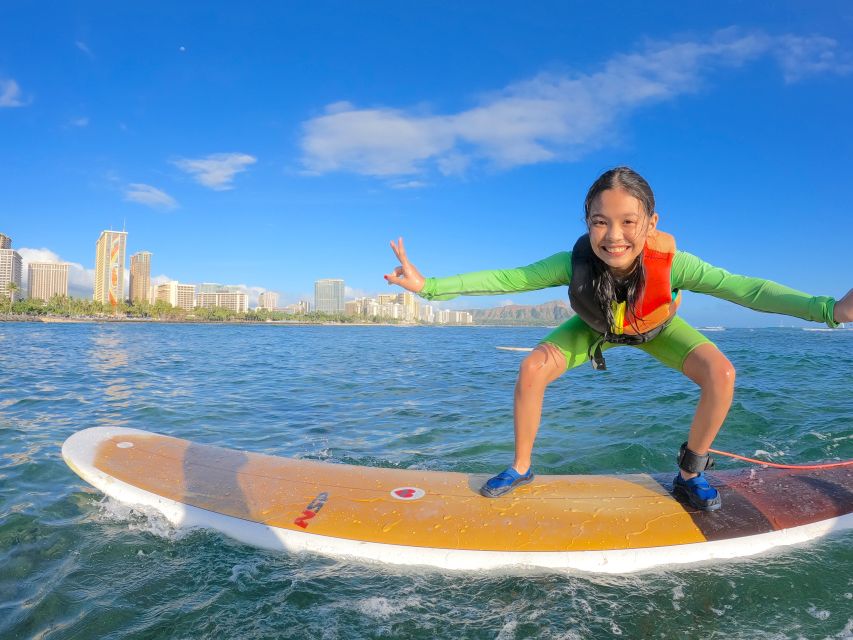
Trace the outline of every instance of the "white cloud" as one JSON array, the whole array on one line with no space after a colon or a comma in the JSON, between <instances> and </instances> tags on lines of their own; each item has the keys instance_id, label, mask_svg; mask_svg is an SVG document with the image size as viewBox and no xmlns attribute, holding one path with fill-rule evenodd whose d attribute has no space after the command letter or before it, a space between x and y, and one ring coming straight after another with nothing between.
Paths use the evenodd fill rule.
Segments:
<instances>
[{"instance_id":1,"label":"white cloud","mask_svg":"<svg viewBox=\"0 0 853 640\"><path fill-rule=\"evenodd\" d=\"M125 200L139 203L153 208L170 210L176 208L178 205L174 199L166 193L152 186L138 183L129 184L125 192Z\"/></svg>"},{"instance_id":2,"label":"white cloud","mask_svg":"<svg viewBox=\"0 0 853 640\"><path fill-rule=\"evenodd\" d=\"M88 126L89 122L89 117L77 117L79 118L74 118L69 121L72 126L83 128Z\"/></svg>"},{"instance_id":3,"label":"white cloud","mask_svg":"<svg viewBox=\"0 0 853 640\"><path fill-rule=\"evenodd\" d=\"M390 183L390 187L394 189L415 189L427 187L428 183L418 180L408 180L410 181L394 182Z\"/></svg>"},{"instance_id":4,"label":"white cloud","mask_svg":"<svg viewBox=\"0 0 853 640\"><path fill-rule=\"evenodd\" d=\"M90 298L94 292L95 269L87 269L77 263L69 263L69 296ZM59 255L46 248L21 248L17 250L22 258L24 289L28 280L28 265L33 262L63 263L67 261L61 259Z\"/></svg>"},{"instance_id":5,"label":"white cloud","mask_svg":"<svg viewBox=\"0 0 853 640\"><path fill-rule=\"evenodd\" d=\"M13 79L0 79L0 107L19 107L28 105L30 101L24 98L17 82Z\"/></svg>"},{"instance_id":6,"label":"white cloud","mask_svg":"<svg viewBox=\"0 0 853 640\"><path fill-rule=\"evenodd\" d=\"M228 190L233 188L232 182L236 174L247 170L248 166L255 163L257 159L251 155L240 153L219 153L196 159L183 158L173 161L174 165L193 176L201 184L215 190Z\"/></svg>"},{"instance_id":7,"label":"white cloud","mask_svg":"<svg viewBox=\"0 0 853 640\"><path fill-rule=\"evenodd\" d=\"M375 297L377 294L370 293L364 290L347 286L344 286L344 295L345 299L353 299L367 297Z\"/></svg>"},{"instance_id":8,"label":"white cloud","mask_svg":"<svg viewBox=\"0 0 853 640\"><path fill-rule=\"evenodd\" d=\"M850 54L838 50L838 42L826 37L770 36L764 33L725 29L702 41L652 42L636 53L615 55L596 72L567 74L540 74L481 97L477 106L457 113L426 115L389 107L360 109L345 101L329 105L324 114L303 123L302 162L307 174L320 174L339 171L382 177L415 176L434 170L444 175L460 175L477 163L501 169L543 162L573 159L613 141L619 122L642 107L674 99L699 89L709 72L719 68L740 66L765 55L777 58L788 83L816 73L848 73L852 67ZM392 182L391 186L420 185L420 180Z\"/></svg>"},{"instance_id":9,"label":"white cloud","mask_svg":"<svg viewBox=\"0 0 853 640\"><path fill-rule=\"evenodd\" d=\"M310 172L321 173L337 170L347 170L362 174L383 176L413 173L419 171L421 162L449 151L453 147L454 137L444 118L427 118L413 117L394 109L338 111L339 104L330 112L304 124L305 135L302 142L305 166Z\"/></svg>"},{"instance_id":10,"label":"white cloud","mask_svg":"<svg viewBox=\"0 0 853 640\"><path fill-rule=\"evenodd\" d=\"M848 52L838 51L838 43L833 39L819 36L809 37L801 37L789 35L778 38L773 52L784 72L784 78L787 83L794 83L810 75L825 73L834 73L840 75L845 75L853 71L853 58Z\"/></svg>"},{"instance_id":11,"label":"white cloud","mask_svg":"<svg viewBox=\"0 0 853 640\"><path fill-rule=\"evenodd\" d=\"M79 40L75 41L75 46L81 51L91 58L94 58L94 55L86 43L82 41Z\"/></svg>"}]
</instances>

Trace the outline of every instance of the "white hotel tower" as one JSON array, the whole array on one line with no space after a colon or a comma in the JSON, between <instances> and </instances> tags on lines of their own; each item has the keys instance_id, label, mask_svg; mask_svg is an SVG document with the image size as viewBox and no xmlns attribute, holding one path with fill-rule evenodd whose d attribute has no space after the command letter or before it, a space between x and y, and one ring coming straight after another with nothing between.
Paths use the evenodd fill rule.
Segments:
<instances>
[{"instance_id":1,"label":"white hotel tower","mask_svg":"<svg viewBox=\"0 0 853 640\"><path fill-rule=\"evenodd\" d=\"M265 291L259 294L258 308L274 311L278 305L278 293L269 291Z\"/></svg>"},{"instance_id":2,"label":"white hotel tower","mask_svg":"<svg viewBox=\"0 0 853 640\"><path fill-rule=\"evenodd\" d=\"M21 291L22 267L22 259L20 254L11 248L11 238L0 232L0 298L8 299L9 293L8 285L13 282L17 289L12 295L12 302L23 297L23 292Z\"/></svg>"},{"instance_id":3,"label":"white hotel tower","mask_svg":"<svg viewBox=\"0 0 853 640\"><path fill-rule=\"evenodd\" d=\"M48 301L54 296L68 296L68 263L57 263L31 262L28 266L28 298Z\"/></svg>"},{"instance_id":4,"label":"white hotel tower","mask_svg":"<svg viewBox=\"0 0 853 640\"><path fill-rule=\"evenodd\" d=\"M345 309L344 300L344 280L340 279L322 279L315 281L315 311L322 313L333 314L343 314Z\"/></svg>"}]
</instances>

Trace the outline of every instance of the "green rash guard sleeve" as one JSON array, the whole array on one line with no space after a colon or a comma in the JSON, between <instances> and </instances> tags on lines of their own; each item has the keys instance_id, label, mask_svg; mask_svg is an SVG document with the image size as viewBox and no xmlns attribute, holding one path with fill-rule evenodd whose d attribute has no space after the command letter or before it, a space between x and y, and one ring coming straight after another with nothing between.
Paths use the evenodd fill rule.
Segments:
<instances>
[{"instance_id":1,"label":"green rash guard sleeve","mask_svg":"<svg viewBox=\"0 0 853 640\"><path fill-rule=\"evenodd\" d=\"M427 278L419 295L426 300L448 300L461 295L493 295L528 291L569 284L571 277L571 252L561 252L526 266L511 269L478 271L441 278Z\"/></svg>"},{"instance_id":2,"label":"green rash guard sleeve","mask_svg":"<svg viewBox=\"0 0 853 640\"><path fill-rule=\"evenodd\" d=\"M825 296L812 296L768 280L732 274L721 268L712 266L693 255L682 251L677 251L674 257L671 272L671 282L673 289L682 289L707 294L759 311L786 315L811 321L822 322L833 328L839 325L833 319L835 299Z\"/></svg>"}]
</instances>

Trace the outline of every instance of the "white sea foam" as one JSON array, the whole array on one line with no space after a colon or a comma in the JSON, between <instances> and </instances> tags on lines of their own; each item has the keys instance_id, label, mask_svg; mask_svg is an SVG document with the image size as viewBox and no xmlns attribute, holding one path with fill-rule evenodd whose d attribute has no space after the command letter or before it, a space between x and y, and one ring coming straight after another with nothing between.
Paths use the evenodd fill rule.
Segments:
<instances>
[{"instance_id":1,"label":"white sea foam","mask_svg":"<svg viewBox=\"0 0 853 640\"><path fill-rule=\"evenodd\" d=\"M681 609L681 607L678 601L684 599L684 590L683 585L678 585L673 588L673 600L672 598L673 609L677 611Z\"/></svg>"},{"instance_id":2,"label":"white sea foam","mask_svg":"<svg viewBox=\"0 0 853 640\"><path fill-rule=\"evenodd\" d=\"M398 600L393 600L383 597L376 596L360 600L355 603L355 608L368 616L382 619L387 618L402 611L411 606L416 606L419 602L419 598L415 597L411 597Z\"/></svg>"},{"instance_id":3,"label":"white sea foam","mask_svg":"<svg viewBox=\"0 0 853 640\"><path fill-rule=\"evenodd\" d=\"M838 633L831 637L837 640L849 640L853 639L853 618L847 620L847 622L843 629Z\"/></svg>"},{"instance_id":4,"label":"white sea foam","mask_svg":"<svg viewBox=\"0 0 853 640\"><path fill-rule=\"evenodd\" d=\"M806 610L810 615L816 619L821 620L827 620L830 616L830 612L827 610L819 609L813 605Z\"/></svg>"},{"instance_id":5,"label":"white sea foam","mask_svg":"<svg viewBox=\"0 0 853 640\"><path fill-rule=\"evenodd\" d=\"M104 522L126 523L128 530L133 531L152 534L156 536L173 542L181 539L191 532L193 528L185 528L177 527L170 522L159 512L151 508L139 506L131 506L120 502L109 497L105 497L97 503L99 519Z\"/></svg>"},{"instance_id":6,"label":"white sea foam","mask_svg":"<svg viewBox=\"0 0 853 640\"><path fill-rule=\"evenodd\" d=\"M499 631L496 637L496 640L508 640L516 637L515 632L519 623L515 617L511 617L503 626Z\"/></svg>"},{"instance_id":7,"label":"white sea foam","mask_svg":"<svg viewBox=\"0 0 853 640\"><path fill-rule=\"evenodd\" d=\"M243 590L247 583L255 582L259 572L259 567L260 561L240 563L233 566L228 581L236 585L239 590Z\"/></svg>"},{"instance_id":8,"label":"white sea foam","mask_svg":"<svg viewBox=\"0 0 853 640\"><path fill-rule=\"evenodd\" d=\"M771 452L761 449L756 449L752 456L783 457L786 455L784 451Z\"/></svg>"}]
</instances>

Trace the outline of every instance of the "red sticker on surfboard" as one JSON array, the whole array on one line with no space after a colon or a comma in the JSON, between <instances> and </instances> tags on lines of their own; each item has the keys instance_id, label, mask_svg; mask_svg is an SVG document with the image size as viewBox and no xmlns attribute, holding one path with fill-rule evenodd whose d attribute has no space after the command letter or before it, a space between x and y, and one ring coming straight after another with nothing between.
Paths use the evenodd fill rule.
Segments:
<instances>
[{"instance_id":1,"label":"red sticker on surfboard","mask_svg":"<svg viewBox=\"0 0 853 640\"><path fill-rule=\"evenodd\" d=\"M404 500L416 500L422 498L425 494L425 490L415 487L399 487L390 492L395 499Z\"/></svg>"},{"instance_id":2,"label":"red sticker on surfboard","mask_svg":"<svg viewBox=\"0 0 853 640\"><path fill-rule=\"evenodd\" d=\"M294 524L304 529L307 529L310 519L316 517L320 510L325 504L328 498L328 492L322 492L315 497L306 507L303 511L301 515L294 520Z\"/></svg>"}]
</instances>

